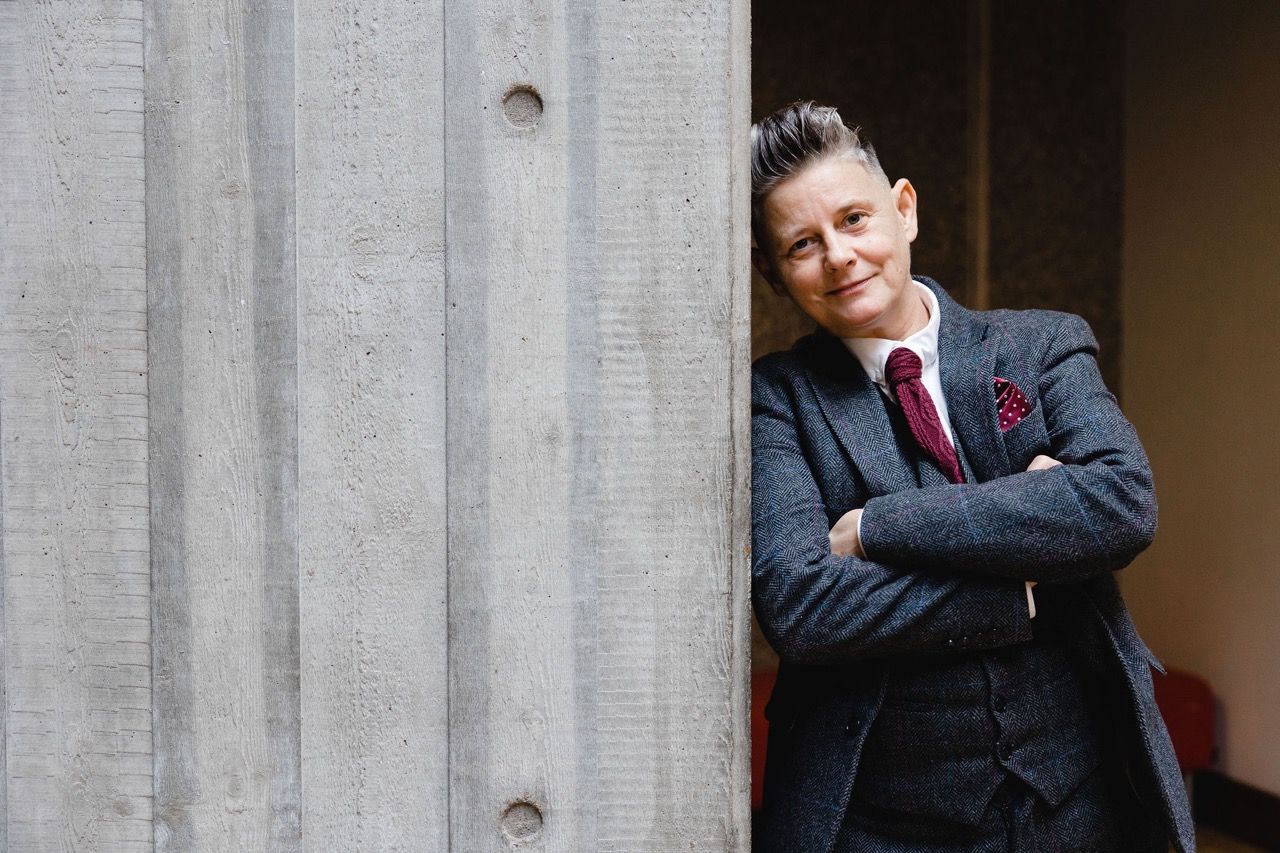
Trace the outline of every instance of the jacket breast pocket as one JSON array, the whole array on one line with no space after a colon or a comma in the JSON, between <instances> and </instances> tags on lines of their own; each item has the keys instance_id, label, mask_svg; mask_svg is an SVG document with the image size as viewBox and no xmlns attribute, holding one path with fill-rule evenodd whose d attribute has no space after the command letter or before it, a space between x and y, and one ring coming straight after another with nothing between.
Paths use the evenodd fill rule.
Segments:
<instances>
[{"instance_id":1,"label":"jacket breast pocket","mask_svg":"<svg viewBox=\"0 0 1280 853\"><path fill-rule=\"evenodd\" d=\"M1025 472L1033 459L1040 454L1053 455L1041 405L1037 405L1024 415L1022 419L1009 429L1000 433L1011 473Z\"/></svg>"}]
</instances>

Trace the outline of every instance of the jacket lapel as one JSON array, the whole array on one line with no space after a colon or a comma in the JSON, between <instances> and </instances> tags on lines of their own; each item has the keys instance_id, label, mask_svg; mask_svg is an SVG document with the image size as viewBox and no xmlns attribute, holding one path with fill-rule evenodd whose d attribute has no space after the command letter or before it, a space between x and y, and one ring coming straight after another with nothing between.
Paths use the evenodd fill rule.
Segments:
<instances>
[{"instance_id":1,"label":"jacket lapel","mask_svg":"<svg viewBox=\"0 0 1280 853\"><path fill-rule=\"evenodd\" d=\"M999 432L994 399L993 381L999 353L999 338L988 335L989 327L981 315L956 303L936 281L922 276L915 276L936 294L940 306L939 351L941 381L955 435L962 447L967 466L966 477L972 482L985 482L1011 473ZM895 435L879 391L857 360L838 338L821 329L810 339L809 380L828 425L862 477L870 495L881 495L916 487L917 481L908 461L898 451Z\"/></svg>"},{"instance_id":2,"label":"jacket lapel","mask_svg":"<svg viewBox=\"0 0 1280 853\"><path fill-rule=\"evenodd\" d=\"M994 398L993 382L999 350L998 338L988 335L988 325L979 313L971 311L958 304L932 279L917 277L936 293L940 306L939 357L941 380L954 433L962 446L971 468L972 481L985 482L1008 474L1008 461L1001 442Z\"/></svg>"},{"instance_id":3,"label":"jacket lapel","mask_svg":"<svg viewBox=\"0 0 1280 853\"><path fill-rule=\"evenodd\" d=\"M810 366L807 376L826 421L853 464L862 476L870 496L888 494L916 486L915 478L907 462L898 451L892 427L880 392L859 363L839 339L820 328L811 339Z\"/></svg>"}]
</instances>

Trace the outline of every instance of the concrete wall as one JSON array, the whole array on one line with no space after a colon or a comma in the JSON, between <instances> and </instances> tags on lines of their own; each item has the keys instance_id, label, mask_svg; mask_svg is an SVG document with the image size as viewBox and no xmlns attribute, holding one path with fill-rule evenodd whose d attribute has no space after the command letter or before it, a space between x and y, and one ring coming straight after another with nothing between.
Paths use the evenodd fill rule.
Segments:
<instances>
[{"instance_id":1,"label":"concrete wall","mask_svg":"<svg viewBox=\"0 0 1280 853\"><path fill-rule=\"evenodd\" d=\"M1274 49L1280 41L1280 5L1237 0L1206 10L1202 3L1131 2L1127 33L1124 317L1126 411L1135 424L1153 461L1160 508L1159 530L1153 547L1121 575L1124 591L1142 634L1168 662L1206 677L1221 699L1224 771L1239 780L1280 795L1280 577L1276 556L1280 551L1280 458L1273 435L1280 420L1280 336L1275 325L1280 311L1280 170L1275 141L1280 137L1280 69Z\"/></svg>"},{"instance_id":2,"label":"concrete wall","mask_svg":"<svg viewBox=\"0 0 1280 853\"><path fill-rule=\"evenodd\" d=\"M1 848L26 851L103 850L744 850L748 848L748 499L747 10L744 2L543 5L482 2L30 3L0 1L0 500L3 572Z\"/></svg>"},{"instance_id":3,"label":"concrete wall","mask_svg":"<svg viewBox=\"0 0 1280 853\"><path fill-rule=\"evenodd\" d=\"M41 852L71 850L151 850L152 767L148 544L147 298L144 249L142 2L79 3L0 3L0 539L3 713L0 717L0 850Z\"/></svg>"}]
</instances>

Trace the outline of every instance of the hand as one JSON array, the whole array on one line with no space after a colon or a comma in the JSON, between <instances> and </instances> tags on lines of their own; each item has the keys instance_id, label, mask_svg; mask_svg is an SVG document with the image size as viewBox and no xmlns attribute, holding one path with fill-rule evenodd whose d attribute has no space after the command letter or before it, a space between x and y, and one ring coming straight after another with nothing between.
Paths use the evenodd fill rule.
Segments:
<instances>
[{"instance_id":1,"label":"hand","mask_svg":"<svg viewBox=\"0 0 1280 853\"><path fill-rule=\"evenodd\" d=\"M1045 470L1062 464L1058 459L1042 454L1036 456L1028 466L1027 471Z\"/></svg>"},{"instance_id":2,"label":"hand","mask_svg":"<svg viewBox=\"0 0 1280 853\"><path fill-rule=\"evenodd\" d=\"M1063 464L1061 462L1052 457L1042 454L1035 457L1028 467L1027 471L1044 470ZM1037 585L1037 581L1029 580L1027 584L1029 588L1033 588Z\"/></svg>"},{"instance_id":3,"label":"hand","mask_svg":"<svg viewBox=\"0 0 1280 853\"><path fill-rule=\"evenodd\" d=\"M844 514L830 531L829 536L832 554L843 556L854 556L865 559L858 533L858 525L863 509L855 509Z\"/></svg>"}]
</instances>

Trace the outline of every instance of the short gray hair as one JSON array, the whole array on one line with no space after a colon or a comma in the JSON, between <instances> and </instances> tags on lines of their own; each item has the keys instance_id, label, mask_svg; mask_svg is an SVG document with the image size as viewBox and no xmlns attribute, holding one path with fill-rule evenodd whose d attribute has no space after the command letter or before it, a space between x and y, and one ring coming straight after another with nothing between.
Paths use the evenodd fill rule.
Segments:
<instances>
[{"instance_id":1,"label":"short gray hair","mask_svg":"<svg viewBox=\"0 0 1280 853\"><path fill-rule=\"evenodd\" d=\"M859 128L847 126L836 109L807 100L794 102L776 111L752 126L751 135L752 232L758 246L764 248L762 211L765 198L778 184L791 177L813 162L830 157L847 156L861 163L870 174L888 180L871 144L862 138Z\"/></svg>"}]
</instances>

